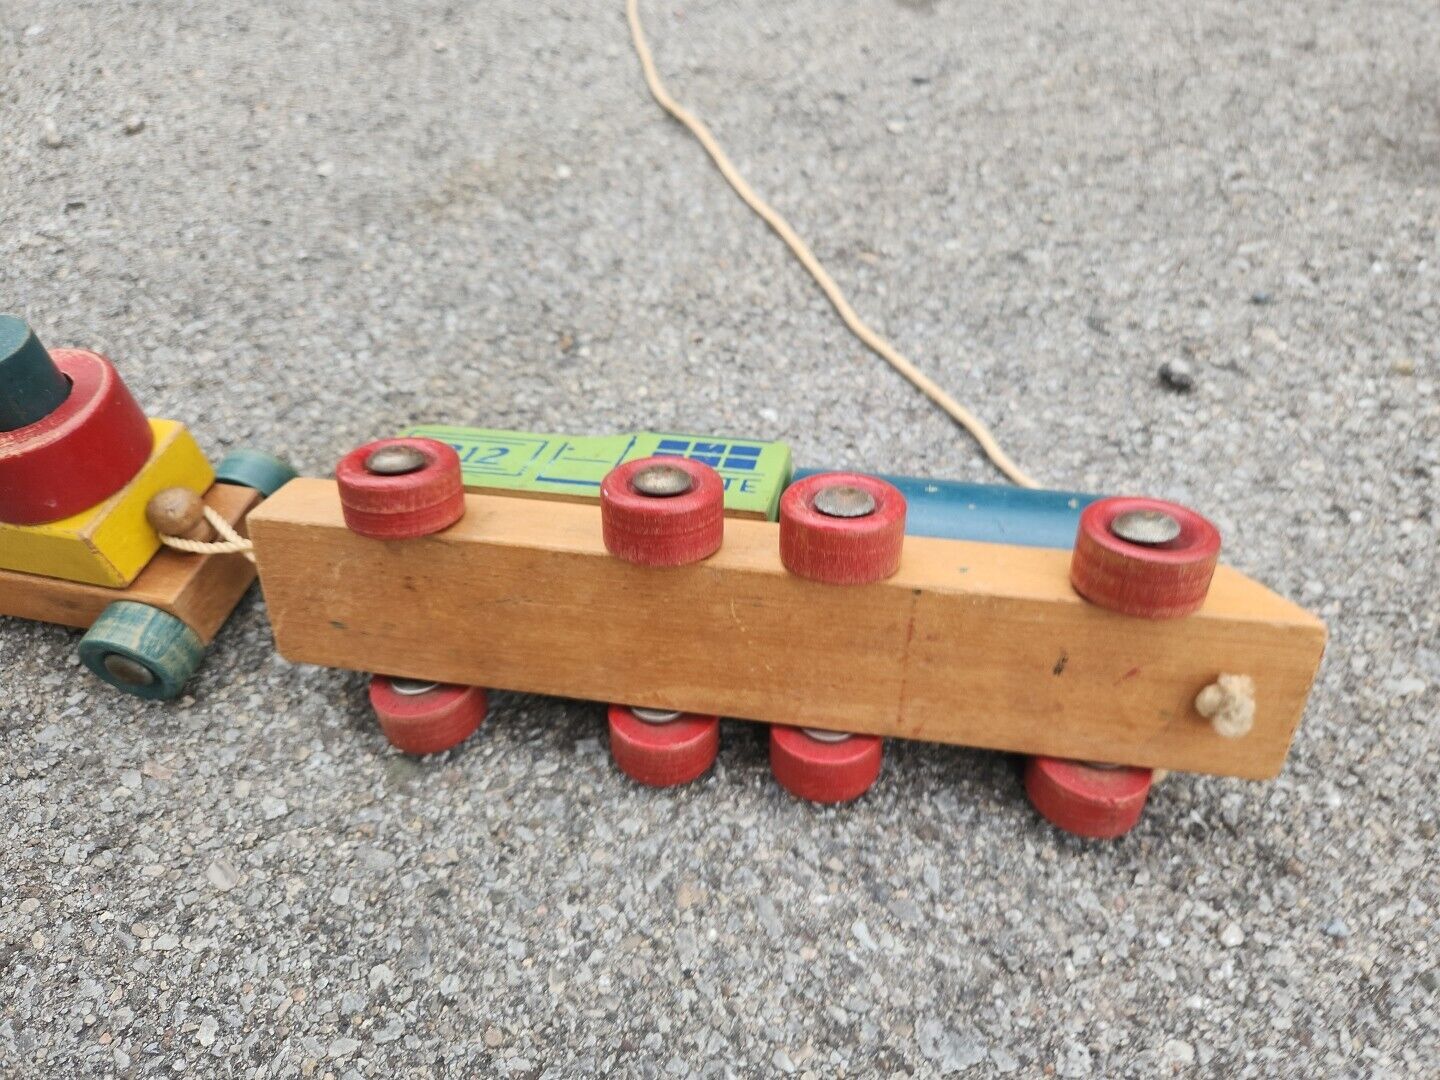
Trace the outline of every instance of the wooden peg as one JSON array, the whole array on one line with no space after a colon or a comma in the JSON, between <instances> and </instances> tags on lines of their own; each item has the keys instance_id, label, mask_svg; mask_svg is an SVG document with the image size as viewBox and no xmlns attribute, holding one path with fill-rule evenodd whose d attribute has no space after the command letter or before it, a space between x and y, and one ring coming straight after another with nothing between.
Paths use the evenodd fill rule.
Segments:
<instances>
[{"instance_id":1,"label":"wooden peg","mask_svg":"<svg viewBox=\"0 0 1440 1080\"><path fill-rule=\"evenodd\" d=\"M205 519L203 498L195 492L185 487L171 487L161 491L151 498L146 507L146 520L160 535L206 542L213 537L214 531Z\"/></svg>"}]
</instances>

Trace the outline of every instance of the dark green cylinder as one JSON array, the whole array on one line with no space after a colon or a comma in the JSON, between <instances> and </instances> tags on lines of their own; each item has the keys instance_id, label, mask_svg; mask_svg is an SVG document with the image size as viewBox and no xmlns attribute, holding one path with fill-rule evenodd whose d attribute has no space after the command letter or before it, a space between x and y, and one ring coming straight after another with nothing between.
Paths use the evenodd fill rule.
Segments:
<instances>
[{"instance_id":1,"label":"dark green cylinder","mask_svg":"<svg viewBox=\"0 0 1440 1080\"><path fill-rule=\"evenodd\" d=\"M25 321L12 315L0 314L0 431L10 431L28 426L50 415L66 400L70 391L70 384Z\"/></svg>"}]
</instances>

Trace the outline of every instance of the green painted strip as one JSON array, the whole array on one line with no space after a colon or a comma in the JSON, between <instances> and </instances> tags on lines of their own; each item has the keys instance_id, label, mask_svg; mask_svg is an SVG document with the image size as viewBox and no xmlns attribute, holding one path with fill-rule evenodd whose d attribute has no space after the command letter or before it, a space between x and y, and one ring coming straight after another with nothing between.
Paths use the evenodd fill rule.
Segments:
<instances>
[{"instance_id":1,"label":"green painted strip","mask_svg":"<svg viewBox=\"0 0 1440 1080\"><path fill-rule=\"evenodd\" d=\"M612 469L623 462L658 454L681 456L712 465L726 483L726 509L776 519L780 495L789 481L792 467L789 447L785 443L682 433L645 432L604 436L578 436L421 424L403 431L402 435L432 438L452 445L460 456L466 485L470 487L597 499L601 480Z\"/></svg>"}]
</instances>

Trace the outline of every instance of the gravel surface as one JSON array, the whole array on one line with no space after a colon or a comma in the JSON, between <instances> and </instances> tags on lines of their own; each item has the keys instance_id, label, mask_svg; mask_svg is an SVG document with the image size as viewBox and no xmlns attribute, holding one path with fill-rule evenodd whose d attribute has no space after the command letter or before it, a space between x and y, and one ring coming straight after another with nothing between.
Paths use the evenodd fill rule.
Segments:
<instances>
[{"instance_id":1,"label":"gravel surface","mask_svg":"<svg viewBox=\"0 0 1440 1080\"><path fill-rule=\"evenodd\" d=\"M1437 750L1440 420L1440 9L1430 0L1354 5L1166 0L1078 6L969 0L645 0L661 70L814 245L875 324L993 423L1016 459L1054 486L1158 494L1197 504L1223 528L1229 561L1328 618L1332 645L1286 771L1274 784L1173 776L1123 842L1082 844L1036 818L1002 755L894 744L878 788L848 809L813 809L775 788L759 729L730 723L714 774L675 793L637 789L609 764L600 705L496 694L487 726L459 751L415 762L389 750L367 712L361 676L282 662L252 592L180 703L144 705L81 676L72 631L5 620L0 641L0 1071L15 1076L848 1075L1433 1075L1437 1059ZM815 289L644 92L617 0L308 0L228 4L0 3L0 307L20 311L52 345L89 345L112 355L151 414L187 420L211 453L251 444L322 475L350 446L420 420L582 432L674 427L790 438L799 462L990 480L972 444L845 334Z\"/></svg>"}]
</instances>

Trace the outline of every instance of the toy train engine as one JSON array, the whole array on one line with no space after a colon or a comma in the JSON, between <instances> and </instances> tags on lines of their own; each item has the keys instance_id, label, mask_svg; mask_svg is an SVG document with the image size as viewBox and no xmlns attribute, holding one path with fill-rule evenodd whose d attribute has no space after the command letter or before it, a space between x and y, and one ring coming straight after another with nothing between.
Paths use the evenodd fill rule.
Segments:
<instances>
[{"instance_id":1,"label":"toy train engine","mask_svg":"<svg viewBox=\"0 0 1440 1080\"><path fill-rule=\"evenodd\" d=\"M234 451L213 468L183 423L145 417L110 359L87 349L46 349L23 320L0 314L0 614L87 629L78 649L85 666L108 684L141 698L175 698L200 662L206 648L255 577L253 562L226 535L239 541L249 510L295 475L282 461L253 451Z\"/></svg>"}]
</instances>

